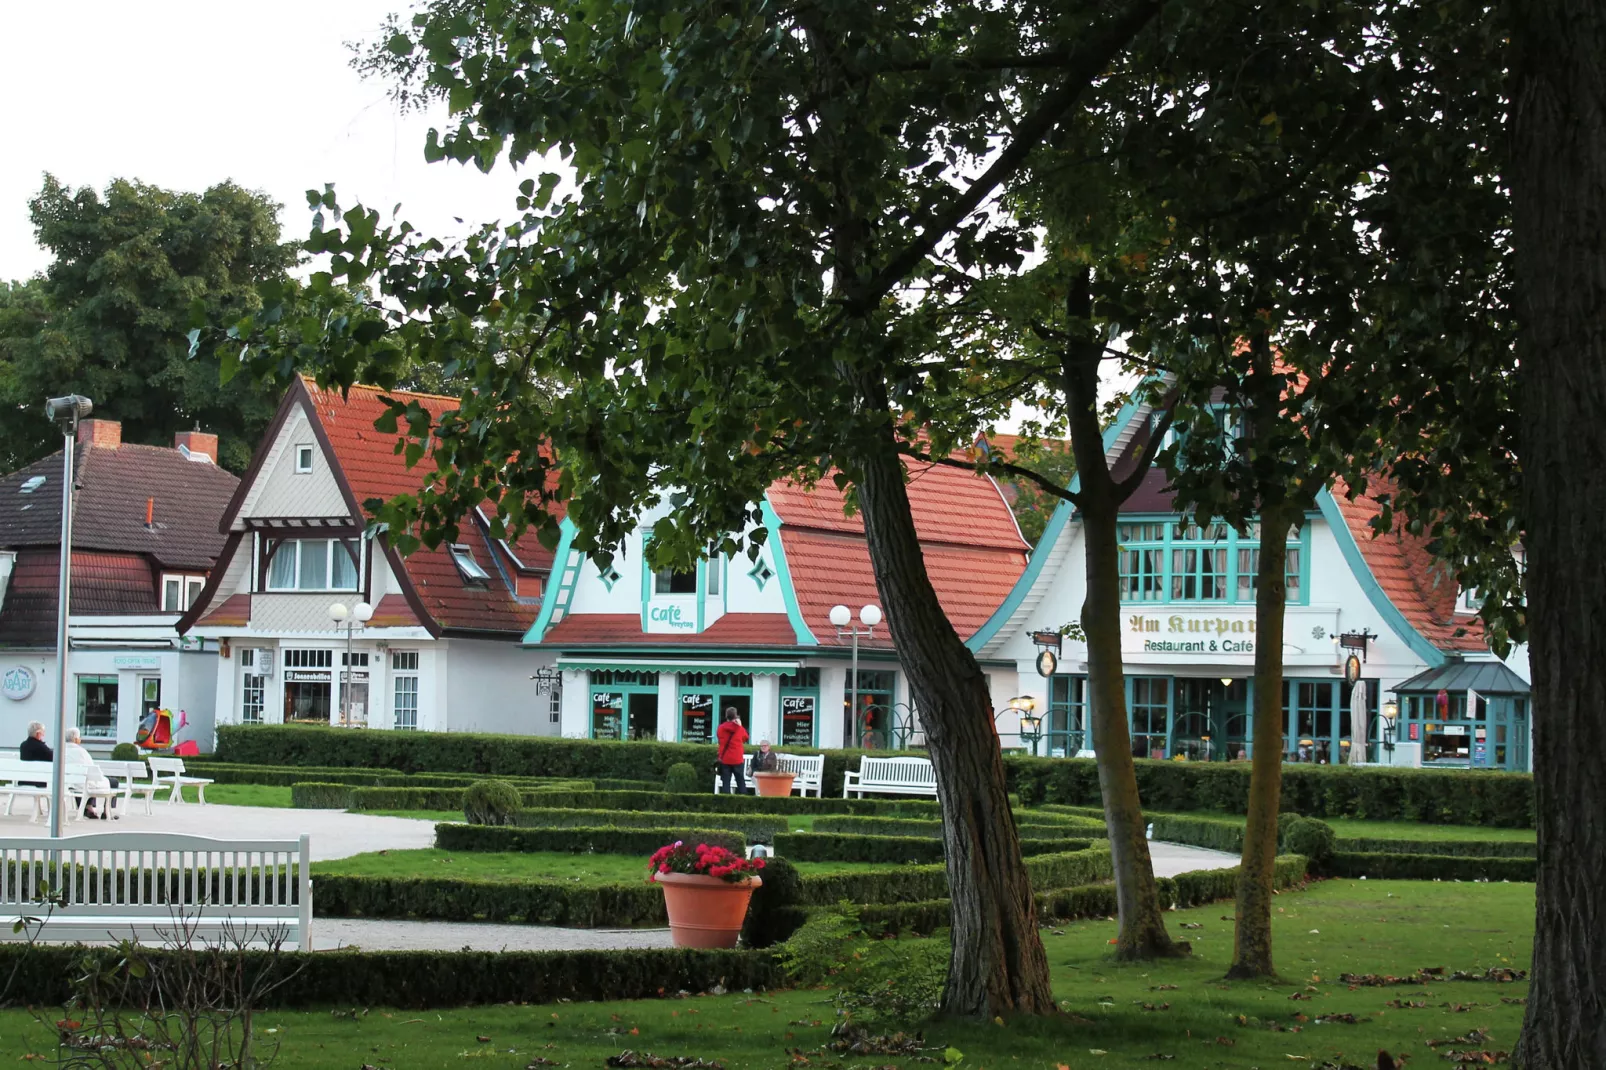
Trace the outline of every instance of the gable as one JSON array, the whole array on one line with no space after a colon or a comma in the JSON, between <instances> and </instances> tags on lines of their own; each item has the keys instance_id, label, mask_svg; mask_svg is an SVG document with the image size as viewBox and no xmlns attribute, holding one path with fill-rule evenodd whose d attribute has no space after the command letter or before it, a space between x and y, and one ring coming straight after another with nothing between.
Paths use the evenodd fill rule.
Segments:
<instances>
[{"instance_id":1,"label":"gable","mask_svg":"<svg viewBox=\"0 0 1606 1070\"><path fill-rule=\"evenodd\" d=\"M334 460L323 447L318 432L309 418L305 406L292 403L256 469L250 475L250 484L231 525L231 530L244 530L247 519L290 518L350 518L350 510L335 469ZM311 452L310 471L297 471L309 448Z\"/></svg>"}]
</instances>

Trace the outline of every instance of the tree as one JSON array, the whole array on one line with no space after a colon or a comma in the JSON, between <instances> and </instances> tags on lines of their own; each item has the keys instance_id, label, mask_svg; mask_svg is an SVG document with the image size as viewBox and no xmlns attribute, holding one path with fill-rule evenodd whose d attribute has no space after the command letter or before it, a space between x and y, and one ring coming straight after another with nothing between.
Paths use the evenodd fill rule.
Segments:
<instances>
[{"instance_id":1,"label":"tree","mask_svg":"<svg viewBox=\"0 0 1606 1070\"><path fill-rule=\"evenodd\" d=\"M1606 780L1598 774L1606 737L1598 700L1606 680L1606 568L1597 546L1606 494L1606 435L1600 422L1606 401L1606 222L1600 210L1606 187L1606 9L1587 0L1537 0L1514 11L1510 173L1520 321L1522 450L1535 718L1534 753L1538 837L1537 916L1529 1001L1514 1061L1528 1070L1583 1070L1606 1064Z\"/></svg>"},{"instance_id":2,"label":"tree","mask_svg":"<svg viewBox=\"0 0 1606 1070\"><path fill-rule=\"evenodd\" d=\"M88 189L73 191L49 175L29 207L39 240L55 257L43 278L13 287L0 302L13 310L0 330L4 373L0 380L0 406L18 415L0 423L0 462L10 471L60 446L47 420L35 417L44 398L77 391L94 399L97 415L122 421L128 441L170 446L174 432L200 425L219 434L220 462L237 470L245 467L276 407L275 388L245 379L220 383L217 358L209 346L190 360L184 333L193 325L225 326L258 307L258 285L283 278L296 259L293 248L280 240L277 204L228 182L197 195L115 179L102 195Z\"/></svg>"}]
</instances>

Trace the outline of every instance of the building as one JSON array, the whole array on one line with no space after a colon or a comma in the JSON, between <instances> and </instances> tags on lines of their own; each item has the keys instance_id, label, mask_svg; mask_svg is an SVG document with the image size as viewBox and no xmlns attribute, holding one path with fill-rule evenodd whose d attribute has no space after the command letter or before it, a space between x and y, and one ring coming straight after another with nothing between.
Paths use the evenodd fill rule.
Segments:
<instances>
[{"instance_id":1,"label":"building","mask_svg":"<svg viewBox=\"0 0 1606 1070\"><path fill-rule=\"evenodd\" d=\"M923 733L885 624L859 639L857 678L853 677L854 642L828 621L832 606L880 605L860 518L845 513L843 494L828 480L811 488L780 482L768 490L762 508L765 539L756 557L715 555L687 571L651 571L643 562L652 524L672 506L645 515L611 564L602 569L571 547L573 528L566 520L557 550L556 576L525 641L530 649L548 654L562 677L562 733L568 737L709 741L721 710L737 708L755 740L769 738L783 747L896 747L921 744ZM987 621L1025 569L1028 548L996 483L953 467L913 465L908 489L927 569L950 621L964 639ZM1014 662L999 657L988 668L997 707L1006 705L1016 678Z\"/></svg>"},{"instance_id":2,"label":"building","mask_svg":"<svg viewBox=\"0 0 1606 1070\"><path fill-rule=\"evenodd\" d=\"M1525 651L1502 663L1484 641L1475 593L1458 590L1452 577L1436 566L1422 539L1396 535L1374 538L1370 526L1385 488L1376 483L1352 502L1343 484L1328 489L1288 543L1283 709L1284 752L1290 762L1345 761L1353 744L1352 688L1344 686L1348 658L1361 659L1369 761L1528 770L1531 730ZM1133 752L1142 757L1232 760L1252 750L1252 683L1255 643L1254 574L1260 540L1219 525L1203 530L1177 515L1164 472L1152 470L1122 510L1119 530L1122 639ZM1038 675L1034 635L1080 619L1084 588L1084 548L1079 517L1067 503L1053 515L1023 575L995 614L968 641L981 659L1009 659L1019 668L1019 689L1043 717L1039 753L1073 756L1091 746L1087 720L1086 646L1065 641L1053 676ZM1147 441L1152 416L1147 405L1130 404L1106 434L1106 450L1117 476L1130 467ZM1383 713L1400 714L1392 734Z\"/></svg>"},{"instance_id":3,"label":"building","mask_svg":"<svg viewBox=\"0 0 1606 1070\"><path fill-rule=\"evenodd\" d=\"M216 523L240 481L216 465L217 436L198 432L179 433L172 448L123 443L118 421L94 419L81 422L74 451L76 494L71 569L69 688L85 743L96 749L134 740L141 717L158 707L182 712L189 725L176 736L210 744L218 667L217 644L179 635L175 625L203 588L224 544ZM0 479L0 695L0 746L20 743L30 720L53 724L58 705L56 647L63 455L59 452Z\"/></svg>"},{"instance_id":4,"label":"building","mask_svg":"<svg viewBox=\"0 0 1606 1070\"><path fill-rule=\"evenodd\" d=\"M212 527L223 541L218 569L180 625L186 635L217 644L221 657L215 697L219 724L273 723L345 724L370 728L556 734L558 695L540 693L531 680L542 661L518 645L540 610L553 556L531 534L517 542L492 538L485 517L475 513L464 520L458 542L400 557L383 534L369 531L362 503L418 490L429 467L407 467L395 433L380 433L373 424L385 411L382 395L419 403L435 417L456 407L457 399L356 386L345 396L300 379L288 391L246 475ZM359 603L372 607L372 618L350 631L331 617L331 605L345 606L350 622Z\"/></svg>"}]
</instances>

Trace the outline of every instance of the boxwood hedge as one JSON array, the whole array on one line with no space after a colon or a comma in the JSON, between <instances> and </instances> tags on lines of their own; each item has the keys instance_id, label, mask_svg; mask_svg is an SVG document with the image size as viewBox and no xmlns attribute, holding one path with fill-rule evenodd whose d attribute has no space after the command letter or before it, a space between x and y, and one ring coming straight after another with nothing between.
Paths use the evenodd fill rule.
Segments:
<instances>
[{"instance_id":1,"label":"boxwood hedge","mask_svg":"<svg viewBox=\"0 0 1606 1070\"><path fill-rule=\"evenodd\" d=\"M788 831L788 818L761 814L713 814L694 812L644 812L547 808L532 808L518 811L513 822L515 826L527 828L567 828L612 826L638 828L684 827L689 828L715 828L742 835L750 843L771 843L776 834Z\"/></svg>"},{"instance_id":2,"label":"boxwood hedge","mask_svg":"<svg viewBox=\"0 0 1606 1070\"><path fill-rule=\"evenodd\" d=\"M1435 856L1493 858L1532 858L1536 856L1536 842L1486 841L1449 839L1406 839L1339 836L1336 841L1336 851L1350 853L1378 853ZM1219 818L1195 815L1157 815L1152 815L1153 839L1237 853L1242 851L1244 827L1241 820L1224 816ZM1291 819L1298 815L1284 814Z\"/></svg>"},{"instance_id":3,"label":"boxwood hedge","mask_svg":"<svg viewBox=\"0 0 1606 1070\"><path fill-rule=\"evenodd\" d=\"M880 836L924 836L939 839L942 835L942 822L935 820L918 820L891 818L847 816L825 816L814 819L813 831ZM1062 815L1029 811L1016 814L1016 823L1023 835L1033 838L1050 838L1063 835L1084 838L1108 838L1104 824Z\"/></svg>"},{"instance_id":4,"label":"boxwood hedge","mask_svg":"<svg viewBox=\"0 0 1606 1070\"><path fill-rule=\"evenodd\" d=\"M569 790L633 789L641 786L656 787L631 781L604 782L608 788L599 788L598 782L592 779L537 777L497 777L451 773L404 773L384 770L372 771L322 766L261 766L222 762L199 762L191 760L185 765L188 772L213 779L216 783L288 786L301 782L321 782L363 787L466 787L485 779L502 779L516 784L522 788L563 788Z\"/></svg>"},{"instance_id":5,"label":"boxwood hedge","mask_svg":"<svg viewBox=\"0 0 1606 1070\"><path fill-rule=\"evenodd\" d=\"M291 802L293 807L314 809L381 810L463 810L466 787L361 787L344 784L319 782L305 783L299 782L291 785ZM520 783L518 788L522 799L528 804L545 806L548 796L562 796L567 794L560 784L552 790Z\"/></svg>"},{"instance_id":6,"label":"boxwood hedge","mask_svg":"<svg viewBox=\"0 0 1606 1070\"><path fill-rule=\"evenodd\" d=\"M814 862L840 861L886 863L931 863L943 861L944 845L940 838L925 836L891 836L803 833L787 833L775 836L775 847L778 854L793 861ZM1092 845L1089 839L1048 839L1026 838L1021 840L1022 855L1028 856L1082 850Z\"/></svg>"},{"instance_id":7,"label":"boxwood hedge","mask_svg":"<svg viewBox=\"0 0 1606 1070\"><path fill-rule=\"evenodd\" d=\"M783 986L785 977L770 952L678 949L635 949L538 952L345 951L283 954L275 966L267 952L246 952L240 962L250 976L272 967L280 977L294 976L293 982L267 987L262 1007L277 1009L366 1006L418 1009L493 1004L644 999L723 988L734 991ZM10 978L8 997L13 1003L59 1007L71 997L70 981L86 972L83 955L99 956L108 969L118 961L116 948L88 949L78 945L0 946L0 975ZM150 959L159 964L172 953L149 950Z\"/></svg>"},{"instance_id":8,"label":"boxwood hedge","mask_svg":"<svg viewBox=\"0 0 1606 1070\"><path fill-rule=\"evenodd\" d=\"M1531 882L1536 879L1537 860L1533 858L1483 858L1425 854L1373 853L1338 851L1322 862L1321 871L1323 876L1380 879L1425 880L1481 880Z\"/></svg>"},{"instance_id":9,"label":"boxwood hedge","mask_svg":"<svg viewBox=\"0 0 1606 1070\"><path fill-rule=\"evenodd\" d=\"M742 834L729 831L679 827L623 828L616 826L598 826L563 828L513 828L451 823L435 825L435 846L441 850L500 852L555 852L635 854L643 859L643 876L647 875L644 861L660 847L677 840L721 846L738 853L745 851L746 841Z\"/></svg>"},{"instance_id":10,"label":"boxwood hedge","mask_svg":"<svg viewBox=\"0 0 1606 1070\"><path fill-rule=\"evenodd\" d=\"M599 886L585 886L568 882L511 882L450 878L422 878L363 875L318 874L313 877L313 908L317 916L435 919L457 921L515 922L580 928L661 926L667 923L661 890L646 880L644 866L642 883Z\"/></svg>"},{"instance_id":11,"label":"boxwood hedge","mask_svg":"<svg viewBox=\"0 0 1606 1070\"><path fill-rule=\"evenodd\" d=\"M1282 808L1309 817L1347 817L1503 827L1533 827L1534 801L1532 775L1486 771L1302 765L1282 766ZM1216 810L1237 814L1247 813L1250 763L1183 762L1140 759L1135 762L1142 804L1147 811ZM1011 787L1028 806L1043 803L1096 806L1101 800L1095 761L1088 759L1049 759L1010 755L1005 757Z\"/></svg>"}]
</instances>

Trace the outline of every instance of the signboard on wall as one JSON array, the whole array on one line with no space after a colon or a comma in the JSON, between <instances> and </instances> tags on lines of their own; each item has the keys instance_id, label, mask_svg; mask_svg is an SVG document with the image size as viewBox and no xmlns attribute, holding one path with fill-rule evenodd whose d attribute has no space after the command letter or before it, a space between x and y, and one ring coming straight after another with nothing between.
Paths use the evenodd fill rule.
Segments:
<instances>
[{"instance_id":1,"label":"signboard on wall","mask_svg":"<svg viewBox=\"0 0 1606 1070\"><path fill-rule=\"evenodd\" d=\"M1254 652L1255 621L1252 613L1224 610L1218 613L1191 611L1172 613L1157 612L1127 615L1122 631L1123 649L1131 652L1168 655L1190 655L1211 658L1234 655L1252 657Z\"/></svg>"},{"instance_id":2,"label":"signboard on wall","mask_svg":"<svg viewBox=\"0 0 1606 1070\"><path fill-rule=\"evenodd\" d=\"M783 746L813 747L815 738L815 722L818 698L813 695L787 695L781 698L782 725L781 742Z\"/></svg>"},{"instance_id":3,"label":"signboard on wall","mask_svg":"<svg viewBox=\"0 0 1606 1070\"><path fill-rule=\"evenodd\" d=\"M681 742L707 743L713 741L713 723L714 695L710 693L682 694L681 699Z\"/></svg>"},{"instance_id":4,"label":"signboard on wall","mask_svg":"<svg viewBox=\"0 0 1606 1070\"><path fill-rule=\"evenodd\" d=\"M113 659L113 665L118 671L126 670L159 669L161 665L160 656L152 654L142 655L116 655Z\"/></svg>"},{"instance_id":5,"label":"signboard on wall","mask_svg":"<svg viewBox=\"0 0 1606 1070\"><path fill-rule=\"evenodd\" d=\"M30 697L35 691L37 683L35 675L32 670L24 666L17 666L6 671L0 678L0 691L8 700L21 701Z\"/></svg>"}]
</instances>

